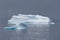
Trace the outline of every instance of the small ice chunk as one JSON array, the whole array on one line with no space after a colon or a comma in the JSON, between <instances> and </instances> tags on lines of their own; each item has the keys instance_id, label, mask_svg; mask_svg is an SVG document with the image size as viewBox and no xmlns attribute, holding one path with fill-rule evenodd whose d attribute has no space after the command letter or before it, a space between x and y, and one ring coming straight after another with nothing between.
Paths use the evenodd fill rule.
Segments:
<instances>
[{"instance_id":1,"label":"small ice chunk","mask_svg":"<svg viewBox=\"0 0 60 40\"><path fill-rule=\"evenodd\" d=\"M16 27L4 27L5 30L16 30Z\"/></svg>"}]
</instances>

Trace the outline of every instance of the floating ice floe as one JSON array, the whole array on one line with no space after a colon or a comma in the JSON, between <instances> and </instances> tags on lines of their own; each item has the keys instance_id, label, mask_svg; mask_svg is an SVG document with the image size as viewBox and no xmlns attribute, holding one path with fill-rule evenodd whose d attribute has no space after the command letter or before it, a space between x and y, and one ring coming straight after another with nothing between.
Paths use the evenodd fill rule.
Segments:
<instances>
[{"instance_id":1,"label":"floating ice floe","mask_svg":"<svg viewBox=\"0 0 60 40\"><path fill-rule=\"evenodd\" d=\"M6 30L14 30L21 29L25 29L26 28L28 24L33 24L31 25L36 24L34 25L41 24L54 24L50 18L48 17L43 16L39 15L27 15L23 14L19 14L17 15L13 15L11 19L8 20L8 26L10 27L5 27Z\"/></svg>"}]
</instances>

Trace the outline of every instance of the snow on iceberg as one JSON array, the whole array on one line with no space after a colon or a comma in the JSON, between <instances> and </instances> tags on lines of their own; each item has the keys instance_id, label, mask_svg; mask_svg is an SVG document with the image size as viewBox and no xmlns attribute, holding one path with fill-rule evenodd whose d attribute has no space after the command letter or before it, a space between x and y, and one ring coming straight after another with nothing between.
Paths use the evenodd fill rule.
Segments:
<instances>
[{"instance_id":1,"label":"snow on iceberg","mask_svg":"<svg viewBox=\"0 0 60 40\"><path fill-rule=\"evenodd\" d=\"M16 29L23 29L26 28L26 26L27 24L54 24L50 19L49 17L41 16L41 15L25 15L25 14L18 14L18 15L13 15L11 19L8 20L8 24L10 26L10 29L12 27L12 31L15 27ZM6 29L9 29L9 27L5 27ZM13 28L14 27L14 28Z\"/></svg>"}]
</instances>

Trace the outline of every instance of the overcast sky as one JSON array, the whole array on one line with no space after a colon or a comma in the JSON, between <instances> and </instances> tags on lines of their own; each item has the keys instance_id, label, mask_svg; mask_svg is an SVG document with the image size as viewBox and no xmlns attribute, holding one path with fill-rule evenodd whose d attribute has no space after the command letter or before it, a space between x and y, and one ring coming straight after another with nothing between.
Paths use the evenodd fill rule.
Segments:
<instances>
[{"instance_id":1,"label":"overcast sky","mask_svg":"<svg viewBox=\"0 0 60 40\"><path fill-rule=\"evenodd\" d=\"M13 13L9 13L7 12L11 10L9 9L22 9L22 11L29 14L29 13L34 14L46 15L46 16L54 18L54 17L57 18L60 16L60 5L58 4L60 4L59 0L0 0L0 18L4 16L5 17L9 16L10 15L15 14ZM6 15L7 15L8 16L6 16Z\"/></svg>"}]
</instances>

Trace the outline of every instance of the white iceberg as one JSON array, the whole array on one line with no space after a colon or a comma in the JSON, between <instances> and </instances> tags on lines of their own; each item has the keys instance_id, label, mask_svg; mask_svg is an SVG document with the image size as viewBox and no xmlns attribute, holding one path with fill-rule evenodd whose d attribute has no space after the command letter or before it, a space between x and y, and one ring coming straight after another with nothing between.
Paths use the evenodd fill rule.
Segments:
<instances>
[{"instance_id":1,"label":"white iceberg","mask_svg":"<svg viewBox=\"0 0 60 40\"><path fill-rule=\"evenodd\" d=\"M36 24L34 25L39 24L55 24L49 19L51 18L39 15L27 15L23 14L19 14L17 15L13 15L11 19L8 20L8 26L9 24L10 28L12 27L16 27L16 29L21 29L22 27L22 29L26 27L26 25L31 24Z\"/></svg>"}]
</instances>

